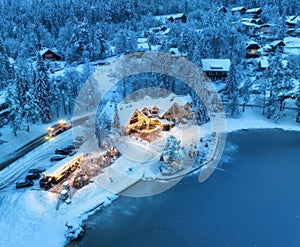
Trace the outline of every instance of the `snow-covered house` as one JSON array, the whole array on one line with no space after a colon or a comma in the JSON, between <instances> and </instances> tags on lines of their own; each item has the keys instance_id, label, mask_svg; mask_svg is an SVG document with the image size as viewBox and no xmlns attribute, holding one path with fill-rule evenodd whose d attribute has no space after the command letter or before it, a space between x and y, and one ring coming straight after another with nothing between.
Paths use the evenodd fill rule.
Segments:
<instances>
[{"instance_id":1,"label":"snow-covered house","mask_svg":"<svg viewBox=\"0 0 300 247\"><path fill-rule=\"evenodd\" d=\"M245 14L256 15L258 15L262 13L263 9L260 7L255 8L247 9L245 12Z\"/></svg>"},{"instance_id":2,"label":"snow-covered house","mask_svg":"<svg viewBox=\"0 0 300 247\"><path fill-rule=\"evenodd\" d=\"M217 10L224 13L227 13L228 12L226 7L224 6L222 6Z\"/></svg>"},{"instance_id":3,"label":"snow-covered house","mask_svg":"<svg viewBox=\"0 0 300 247\"><path fill-rule=\"evenodd\" d=\"M230 69L230 59L201 59L203 73L204 71L208 77L212 80L222 80L226 79L228 73Z\"/></svg>"},{"instance_id":4,"label":"snow-covered house","mask_svg":"<svg viewBox=\"0 0 300 247\"><path fill-rule=\"evenodd\" d=\"M154 17L156 18L156 19L163 22L163 23L167 23L168 21L173 22L179 22L186 23L187 19L186 15L183 13L178 13L176 14L162 15Z\"/></svg>"},{"instance_id":5,"label":"snow-covered house","mask_svg":"<svg viewBox=\"0 0 300 247\"><path fill-rule=\"evenodd\" d=\"M289 54L296 55L300 55L300 37L285 37L284 40L285 45L284 49L284 53Z\"/></svg>"},{"instance_id":6,"label":"snow-covered house","mask_svg":"<svg viewBox=\"0 0 300 247\"><path fill-rule=\"evenodd\" d=\"M260 52L258 50L260 49L260 45L257 42L253 41L248 41L246 44L246 58L256 58L260 56Z\"/></svg>"},{"instance_id":7,"label":"snow-covered house","mask_svg":"<svg viewBox=\"0 0 300 247\"><path fill-rule=\"evenodd\" d=\"M271 48L271 50L269 51L275 52L275 50L279 50L280 52L284 52L283 51L285 44L282 40L276 40L274 41L269 44Z\"/></svg>"},{"instance_id":8,"label":"snow-covered house","mask_svg":"<svg viewBox=\"0 0 300 247\"><path fill-rule=\"evenodd\" d=\"M139 116L142 120L147 117L153 120L157 121L159 120L161 126L172 124L174 122L166 122L169 120L174 121L176 124L178 121L184 122L184 119L189 119L193 118L192 105L192 98L188 95L181 95L170 94L169 96L165 97L152 98L148 96L145 96L144 99L136 101L130 101L118 104L117 108L119 113L120 127L126 129L127 124L132 124L136 121L131 121L133 116ZM178 115L174 115L177 111Z\"/></svg>"},{"instance_id":9,"label":"snow-covered house","mask_svg":"<svg viewBox=\"0 0 300 247\"><path fill-rule=\"evenodd\" d=\"M141 52L142 51L150 50L150 47L148 43L148 39L146 38L138 38L137 41L138 48Z\"/></svg>"},{"instance_id":10,"label":"snow-covered house","mask_svg":"<svg viewBox=\"0 0 300 247\"><path fill-rule=\"evenodd\" d=\"M232 15L239 16L245 14L246 10L247 10L246 7L242 6L238 7L235 7L231 9Z\"/></svg>"},{"instance_id":11,"label":"snow-covered house","mask_svg":"<svg viewBox=\"0 0 300 247\"><path fill-rule=\"evenodd\" d=\"M298 22L300 23L300 16L288 16L286 20L286 22L287 26L291 28L295 28Z\"/></svg>"},{"instance_id":12,"label":"snow-covered house","mask_svg":"<svg viewBox=\"0 0 300 247\"><path fill-rule=\"evenodd\" d=\"M44 60L57 61L59 61L63 58L59 55L58 55L56 50L54 49L45 48L40 51L39 52L41 56Z\"/></svg>"}]
</instances>

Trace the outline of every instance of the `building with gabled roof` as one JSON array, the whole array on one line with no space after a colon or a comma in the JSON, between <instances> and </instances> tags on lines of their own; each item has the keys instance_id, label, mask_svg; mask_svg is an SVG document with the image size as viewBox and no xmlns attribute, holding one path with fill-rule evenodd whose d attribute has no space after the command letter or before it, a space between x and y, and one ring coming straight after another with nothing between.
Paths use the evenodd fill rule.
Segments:
<instances>
[{"instance_id":1,"label":"building with gabled roof","mask_svg":"<svg viewBox=\"0 0 300 247\"><path fill-rule=\"evenodd\" d=\"M41 50L39 53L44 60L55 61L59 61L63 58L59 55L58 56L56 49L53 49L45 48Z\"/></svg>"},{"instance_id":2,"label":"building with gabled roof","mask_svg":"<svg viewBox=\"0 0 300 247\"><path fill-rule=\"evenodd\" d=\"M255 8L247 9L245 12L245 14L258 15L262 13L263 9L260 7Z\"/></svg>"},{"instance_id":3,"label":"building with gabled roof","mask_svg":"<svg viewBox=\"0 0 300 247\"><path fill-rule=\"evenodd\" d=\"M180 22L185 23L187 22L187 18L185 14L183 13L176 13L178 14L173 14L163 15L155 16L156 19L162 21L164 23L169 22L167 21L174 22Z\"/></svg>"},{"instance_id":4,"label":"building with gabled roof","mask_svg":"<svg viewBox=\"0 0 300 247\"><path fill-rule=\"evenodd\" d=\"M260 56L260 54L258 50L260 49L260 45L257 42L253 41L248 41L246 44L246 58L256 58Z\"/></svg>"},{"instance_id":5,"label":"building with gabled roof","mask_svg":"<svg viewBox=\"0 0 300 247\"><path fill-rule=\"evenodd\" d=\"M205 72L208 77L212 80L225 80L230 69L230 65L231 63L230 59L201 59L202 67L202 71Z\"/></svg>"},{"instance_id":6,"label":"building with gabled roof","mask_svg":"<svg viewBox=\"0 0 300 247\"><path fill-rule=\"evenodd\" d=\"M241 6L239 7L235 7L231 9L232 15L238 15L236 14L241 15L245 14L245 13L247 9L245 6Z\"/></svg>"}]
</instances>

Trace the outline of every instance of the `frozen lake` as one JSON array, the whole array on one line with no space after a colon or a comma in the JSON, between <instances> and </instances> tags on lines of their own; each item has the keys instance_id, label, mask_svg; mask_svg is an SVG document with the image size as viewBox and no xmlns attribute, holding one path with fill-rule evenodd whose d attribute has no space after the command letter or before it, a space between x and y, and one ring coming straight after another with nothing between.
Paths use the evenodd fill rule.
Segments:
<instances>
[{"instance_id":1,"label":"frozen lake","mask_svg":"<svg viewBox=\"0 0 300 247\"><path fill-rule=\"evenodd\" d=\"M172 189L158 195L144 198L133 198L121 196L109 206L88 219L86 236L80 241L68 246L186 246L279 246L300 246L300 132L296 132L277 130L251 130L228 134L228 139L221 163L224 172L216 170L212 176L204 183L200 184L198 180L198 175L192 175L184 179Z\"/></svg>"}]
</instances>

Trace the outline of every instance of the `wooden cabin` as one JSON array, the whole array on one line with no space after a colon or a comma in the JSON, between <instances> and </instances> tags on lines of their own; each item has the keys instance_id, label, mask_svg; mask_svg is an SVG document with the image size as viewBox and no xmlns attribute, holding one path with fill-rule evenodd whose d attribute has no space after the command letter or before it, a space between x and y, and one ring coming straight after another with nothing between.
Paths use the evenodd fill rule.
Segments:
<instances>
[{"instance_id":1,"label":"wooden cabin","mask_svg":"<svg viewBox=\"0 0 300 247\"><path fill-rule=\"evenodd\" d=\"M250 41L246 43L246 58L255 58L260 57L260 54L258 50L260 49L260 45L256 42L254 41Z\"/></svg>"},{"instance_id":2,"label":"wooden cabin","mask_svg":"<svg viewBox=\"0 0 300 247\"><path fill-rule=\"evenodd\" d=\"M230 69L230 59L201 59L202 66L202 70L210 79L214 81L219 80L225 80L227 77L228 73Z\"/></svg>"},{"instance_id":3,"label":"wooden cabin","mask_svg":"<svg viewBox=\"0 0 300 247\"><path fill-rule=\"evenodd\" d=\"M247 10L246 7L242 6L238 7L235 7L231 9L232 15L236 16L240 16L244 14L245 14L246 10Z\"/></svg>"},{"instance_id":4,"label":"wooden cabin","mask_svg":"<svg viewBox=\"0 0 300 247\"><path fill-rule=\"evenodd\" d=\"M57 53L50 49L46 48L40 51L40 53L41 57L45 60L54 61L60 61L62 59L61 56L60 57Z\"/></svg>"},{"instance_id":5,"label":"wooden cabin","mask_svg":"<svg viewBox=\"0 0 300 247\"><path fill-rule=\"evenodd\" d=\"M176 103L174 103L162 116L162 118L175 123L184 122L184 118L187 119L191 119L194 117L193 112L186 110L187 109L191 109L186 106L185 108L180 106Z\"/></svg>"},{"instance_id":6,"label":"wooden cabin","mask_svg":"<svg viewBox=\"0 0 300 247\"><path fill-rule=\"evenodd\" d=\"M247 9L245 12L245 14L254 15L258 15L262 13L263 9L259 7L255 8Z\"/></svg>"}]
</instances>

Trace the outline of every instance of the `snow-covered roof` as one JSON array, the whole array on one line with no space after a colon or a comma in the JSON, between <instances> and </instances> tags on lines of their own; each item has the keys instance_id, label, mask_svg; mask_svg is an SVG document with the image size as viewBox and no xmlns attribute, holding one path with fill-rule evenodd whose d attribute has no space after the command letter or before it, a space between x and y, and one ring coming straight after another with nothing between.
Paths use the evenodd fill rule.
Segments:
<instances>
[{"instance_id":1,"label":"snow-covered roof","mask_svg":"<svg viewBox=\"0 0 300 247\"><path fill-rule=\"evenodd\" d=\"M178 14L173 14L163 15L155 16L156 19L162 21L166 21L172 17L174 19L179 19L183 17L184 15L184 13L176 13Z\"/></svg>"},{"instance_id":2,"label":"snow-covered roof","mask_svg":"<svg viewBox=\"0 0 300 247\"><path fill-rule=\"evenodd\" d=\"M202 70L205 71L229 71L230 67L230 59L201 59L202 65Z\"/></svg>"},{"instance_id":3,"label":"snow-covered roof","mask_svg":"<svg viewBox=\"0 0 300 247\"><path fill-rule=\"evenodd\" d=\"M148 39L146 38L138 38L137 41L139 43L147 43L148 41Z\"/></svg>"},{"instance_id":4,"label":"snow-covered roof","mask_svg":"<svg viewBox=\"0 0 300 247\"><path fill-rule=\"evenodd\" d=\"M292 25L296 25L299 21L300 23L300 16L288 16L286 20L287 23Z\"/></svg>"},{"instance_id":5,"label":"snow-covered roof","mask_svg":"<svg viewBox=\"0 0 300 247\"><path fill-rule=\"evenodd\" d=\"M258 7L257 8L253 8L246 10L246 14L251 14L259 12L263 11L262 10L262 8Z\"/></svg>"},{"instance_id":6,"label":"snow-covered roof","mask_svg":"<svg viewBox=\"0 0 300 247\"><path fill-rule=\"evenodd\" d=\"M275 47L279 45L281 45L285 46L285 43L281 40L276 40L274 41L269 44L271 47Z\"/></svg>"},{"instance_id":7,"label":"snow-covered roof","mask_svg":"<svg viewBox=\"0 0 300 247\"><path fill-rule=\"evenodd\" d=\"M80 153L79 155L71 156L69 156L62 160L58 162L53 166L49 168L49 169L42 173L45 174L50 175L54 174L57 170L65 166L66 164L80 155L81 155Z\"/></svg>"},{"instance_id":8,"label":"snow-covered roof","mask_svg":"<svg viewBox=\"0 0 300 247\"><path fill-rule=\"evenodd\" d=\"M231 12L240 11L246 10L246 7L242 6L238 7L235 7L230 10L233 11Z\"/></svg>"},{"instance_id":9,"label":"snow-covered roof","mask_svg":"<svg viewBox=\"0 0 300 247\"><path fill-rule=\"evenodd\" d=\"M259 26L257 24L245 21L242 21L241 23L246 26L250 27L254 27L255 28Z\"/></svg>"},{"instance_id":10,"label":"snow-covered roof","mask_svg":"<svg viewBox=\"0 0 300 247\"><path fill-rule=\"evenodd\" d=\"M251 46L255 47L260 48L260 45L256 42L252 40L248 41L246 43L246 48L249 48Z\"/></svg>"},{"instance_id":11,"label":"snow-covered roof","mask_svg":"<svg viewBox=\"0 0 300 247\"><path fill-rule=\"evenodd\" d=\"M298 37L285 37L284 40L283 40L286 46L286 48L292 47L295 48L300 48L300 38Z\"/></svg>"},{"instance_id":12,"label":"snow-covered roof","mask_svg":"<svg viewBox=\"0 0 300 247\"><path fill-rule=\"evenodd\" d=\"M2 104L6 102L6 96L7 90L2 90L4 91L0 91L0 104Z\"/></svg>"},{"instance_id":13,"label":"snow-covered roof","mask_svg":"<svg viewBox=\"0 0 300 247\"><path fill-rule=\"evenodd\" d=\"M57 54L57 51L54 47L53 49L47 48L43 48L43 49L39 51L39 53L41 56L45 54L48 50L52 51L52 52Z\"/></svg>"},{"instance_id":14,"label":"snow-covered roof","mask_svg":"<svg viewBox=\"0 0 300 247\"><path fill-rule=\"evenodd\" d=\"M148 50L150 49L148 42L148 39L146 38L138 38L137 41L138 45L137 43L139 49Z\"/></svg>"},{"instance_id":15,"label":"snow-covered roof","mask_svg":"<svg viewBox=\"0 0 300 247\"><path fill-rule=\"evenodd\" d=\"M144 50L149 50L150 48L148 43L138 43L138 48Z\"/></svg>"},{"instance_id":16,"label":"snow-covered roof","mask_svg":"<svg viewBox=\"0 0 300 247\"><path fill-rule=\"evenodd\" d=\"M173 93L166 97L153 98L148 96L146 96L142 99L137 101L123 102L119 103L117 107L119 115L120 123L121 127L126 125L136 109L142 110L146 106L149 110L150 109L156 105L159 109L159 115L163 115L163 113L169 109L174 103L176 103L181 106L185 105L187 103L192 104L193 101L190 95L175 95Z\"/></svg>"},{"instance_id":17,"label":"snow-covered roof","mask_svg":"<svg viewBox=\"0 0 300 247\"><path fill-rule=\"evenodd\" d=\"M264 69L268 68L269 64L269 58L266 56L261 57L259 59L260 66L263 70ZM282 63L283 67L287 67L288 63L288 61L286 60L282 60Z\"/></svg>"}]
</instances>

